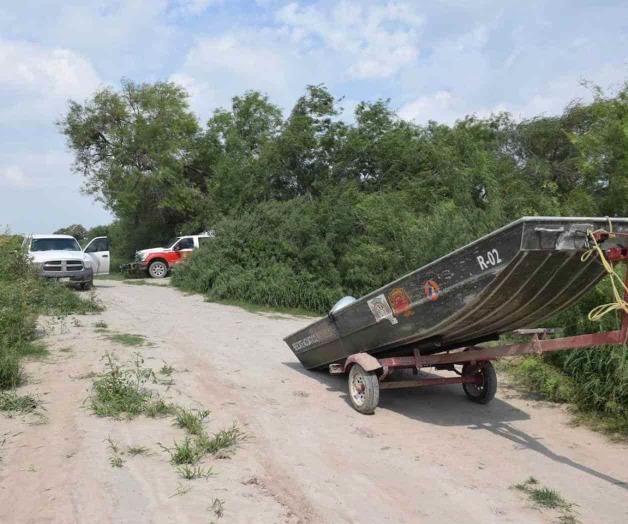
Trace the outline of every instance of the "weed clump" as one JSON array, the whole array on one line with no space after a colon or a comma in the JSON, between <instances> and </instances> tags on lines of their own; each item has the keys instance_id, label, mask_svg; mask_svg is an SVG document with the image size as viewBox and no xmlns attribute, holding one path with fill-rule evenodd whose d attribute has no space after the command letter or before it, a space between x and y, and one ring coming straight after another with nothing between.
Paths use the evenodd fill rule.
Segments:
<instances>
[{"instance_id":1,"label":"weed clump","mask_svg":"<svg viewBox=\"0 0 628 524\"><path fill-rule=\"evenodd\" d=\"M189 434L198 436L202 434L204 430L203 422L209 416L209 410L187 410L182 408L177 411L175 422L178 427L186 430Z\"/></svg>"},{"instance_id":2,"label":"weed clump","mask_svg":"<svg viewBox=\"0 0 628 524\"><path fill-rule=\"evenodd\" d=\"M105 354L106 363L106 372L93 381L93 393L91 397L91 407L95 414L99 416L117 418L124 415L130 418L143 414L151 417L166 416L174 413L175 409L146 388L145 383L154 376L152 370L142 367L143 361L138 355L132 369L123 368L116 363L111 354Z\"/></svg>"},{"instance_id":3,"label":"weed clump","mask_svg":"<svg viewBox=\"0 0 628 524\"><path fill-rule=\"evenodd\" d=\"M0 394L0 411L3 411L12 413L17 412L26 414L35 412L40 406L40 401L30 395L19 395L14 391L2 391Z\"/></svg>"},{"instance_id":4,"label":"weed clump","mask_svg":"<svg viewBox=\"0 0 628 524\"><path fill-rule=\"evenodd\" d=\"M108 336L107 338L112 341L125 346L140 346L145 344L145 337L141 335L133 334L128 334L125 333L121 334L113 334Z\"/></svg>"},{"instance_id":5,"label":"weed clump","mask_svg":"<svg viewBox=\"0 0 628 524\"><path fill-rule=\"evenodd\" d=\"M532 503L536 506L542 509L549 509L560 510L561 514L559 518L559 522L566 523L575 523L577 520L573 512L573 504L569 503L556 491L541 485L538 480L531 476L524 482L514 485L513 488L526 494Z\"/></svg>"},{"instance_id":6,"label":"weed clump","mask_svg":"<svg viewBox=\"0 0 628 524\"><path fill-rule=\"evenodd\" d=\"M207 479L214 474L211 467L205 468L199 465L193 465L185 464L177 468L177 472L181 475L181 477L187 480L191 480L199 478L203 478Z\"/></svg>"},{"instance_id":7,"label":"weed clump","mask_svg":"<svg viewBox=\"0 0 628 524\"><path fill-rule=\"evenodd\" d=\"M245 434L241 431L235 423L229 428L218 432L210 437L204 433L199 436L197 442L198 447L206 453L212 454L216 454L223 451L232 449L237 443L245 438Z\"/></svg>"}]
</instances>

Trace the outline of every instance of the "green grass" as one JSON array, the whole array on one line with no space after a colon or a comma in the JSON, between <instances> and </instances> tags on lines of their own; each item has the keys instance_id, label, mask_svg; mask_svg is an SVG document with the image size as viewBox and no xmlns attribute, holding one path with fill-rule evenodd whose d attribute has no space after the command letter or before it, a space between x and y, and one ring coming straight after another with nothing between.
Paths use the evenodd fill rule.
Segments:
<instances>
[{"instance_id":1,"label":"green grass","mask_svg":"<svg viewBox=\"0 0 628 524\"><path fill-rule=\"evenodd\" d=\"M127 448L127 454L131 456L146 455L150 454L150 452L148 448L144 446L138 445L136 446L131 446Z\"/></svg>"},{"instance_id":2,"label":"green grass","mask_svg":"<svg viewBox=\"0 0 628 524\"><path fill-rule=\"evenodd\" d=\"M202 454L199 449L194 440L187 435L182 441L178 442L175 441L172 448L164 448L169 454L171 463L175 465L192 464L196 464L202 456Z\"/></svg>"},{"instance_id":3,"label":"green grass","mask_svg":"<svg viewBox=\"0 0 628 524\"><path fill-rule=\"evenodd\" d=\"M230 428L218 432L210 437L202 428L199 433L185 436L183 440L174 442L173 446L169 448L164 446L161 447L169 454L171 463L175 465L195 465L204 457L209 454L218 455L232 450L237 444L237 443L245 438L245 434L241 432L235 423ZM196 421L204 419L197 416ZM194 429L196 430L196 423L194 423Z\"/></svg>"},{"instance_id":4,"label":"green grass","mask_svg":"<svg viewBox=\"0 0 628 524\"><path fill-rule=\"evenodd\" d=\"M177 471L181 477L187 480L191 480L200 478L204 478L206 479L214 475L213 471L211 467L205 468L199 465L184 464L178 467Z\"/></svg>"},{"instance_id":5,"label":"green grass","mask_svg":"<svg viewBox=\"0 0 628 524\"><path fill-rule=\"evenodd\" d=\"M109 461L112 467L117 468L121 468L125 461L123 457L124 453L118 444L109 437L106 440L108 444L110 451L110 456Z\"/></svg>"},{"instance_id":6,"label":"green grass","mask_svg":"<svg viewBox=\"0 0 628 524\"><path fill-rule=\"evenodd\" d=\"M71 314L85 314L101 311L102 307L97 301L94 294L79 293L58 282L45 280L39 277L29 264L26 254L20 247L21 237L4 234L0 234L0 390L15 388L25 380L21 362L24 357L43 357L46 353L41 344L34 343L36 336L36 324L38 316L42 314L59 317Z\"/></svg>"},{"instance_id":7,"label":"green grass","mask_svg":"<svg viewBox=\"0 0 628 524\"><path fill-rule=\"evenodd\" d=\"M235 423L229 428L218 432L210 437L204 433L199 436L197 441L197 445L204 453L217 454L218 452L228 450L236 446L238 442L239 442L245 438L245 434L241 431Z\"/></svg>"},{"instance_id":8,"label":"green grass","mask_svg":"<svg viewBox=\"0 0 628 524\"><path fill-rule=\"evenodd\" d=\"M30 395L19 395L14 391L0 391L0 411L3 411L11 413L22 413L26 414L35 412L41 405L40 401Z\"/></svg>"},{"instance_id":9,"label":"green grass","mask_svg":"<svg viewBox=\"0 0 628 524\"><path fill-rule=\"evenodd\" d=\"M213 303L238 307L248 312L256 314L281 314L305 317L313 317L317 316L316 312L300 307L272 306L260 305L242 300L232 299L222 299L208 298L207 301Z\"/></svg>"},{"instance_id":10,"label":"green grass","mask_svg":"<svg viewBox=\"0 0 628 524\"><path fill-rule=\"evenodd\" d=\"M95 275L94 278L96 280L115 280L120 281L125 279L126 277L124 274L116 272L111 272L110 274L106 275Z\"/></svg>"},{"instance_id":11,"label":"green grass","mask_svg":"<svg viewBox=\"0 0 628 524\"><path fill-rule=\"evenodd\" d=\"M592 429L603 432L615 440L628 441L628 352L624 346L578 351L573 351L568 355L557 357L566 360L563 362L555 357L530 356L500 361L499 367L507 372L514 380L516 385L526 391L531 392L546 400L562 403L569 403L576 422L583 423ZM568 372L561 368L566 365Z\"/></svg>"},{"instance_id":12,"label":"green grass","mask_svg":"<svg viewBox=\"0 0 628 524\"><path fill-rule=\"evenodd\" d=\"M136 280L124 280L124 283L128 285L134 285L139 286L148 285L146 281L142 279L138 279Z\"/></svg>"},{"instance_id":13,"label":"green grass","mask_svg":"<svg viewBox=\"0 0 628 524\"><path fill-rule=\"evenodd\" d=\"M189 434L197 436L202 434L204 430L204 421L209 415L209 410L187 410L182 408L177 411L175 422L178 427L186 430Z\"/></svg>"},{"instance_id":14,"label":"green grass","mask_svg":"<svg viewBox=\"0 0 628 524\"><path fill-rule=\"evenodd\" d=\"M135 334L120 333L118 334L110 334L107 338L113 342L126 346L140 346L145 344L146 340L144 336Z\"/></svg>"},{"instance_id":15,"label":"green grass","mask_svg":"<svg viewBox=\"0 0 628 524\"><path fill-rule=\"evenodd\" d=\"M556 491L541 485L535 477L530 477L525 481L513 486L513 488L526 494L529 500L536 506L542 509L558 510L562 513L559 517L559 521L565 524L578 522L573 511L573 504L569 503Z\"/></svg>"},{"instance_id":16,"label":"green grass","mask_svg":"<svg viewBox=\"0 0 628 524\"><path fill-rule=\"evenodd\" d=\"M160 368L159 373L166 376L170 376L175 372L175 368L165 362L164 362L163 366Z\"/></svg>"},{"instance_id":17,"label":"green grass","mask_svg":"<svg viewBox=\"0 0 628 524\"><path fill-rule=\"evenodd\" d=\"M151 417L167 416L175 413L175 408L161 399L154 393L145 388L145 383L154 376L152 370L142 367L143 361L138 358L131 369L123 368L115 362L111 354L107 353L105 357L106 371L93 381L91 400L91 408L97 416L119 418L124 415L129 419L142 414Z\"/></svg>"},{"instance_id":18,"label":"green grass","mask_svg":"<svg viewBox=\"0 0 628 524\"><path fill-rule=\"evenodd\" d=\"M12 388L16 387L22 383L24 379L24 375L20 361L20 354L14 347L0 352L0 390Z\"/></svg>"},{"instance_id":19,"label":"green grass","mask_svg":"<svg viewBox=\"0 0 628 524\"><path fill-rule=\"evenodd\" d=\"M21 349L20 354L23 357L37 359L44 358L50 355L50 351L47 349L43 343L36 342L34 343L28 343L24 345ZM60 351L68 350L66 348L61 348Z\"/></svg>"}]
</instances>

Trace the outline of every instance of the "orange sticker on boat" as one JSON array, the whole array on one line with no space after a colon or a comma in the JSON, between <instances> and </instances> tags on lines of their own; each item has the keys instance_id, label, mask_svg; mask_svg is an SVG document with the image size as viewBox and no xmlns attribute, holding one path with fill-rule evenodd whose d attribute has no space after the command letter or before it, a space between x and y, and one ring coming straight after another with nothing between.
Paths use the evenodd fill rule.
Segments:
<instances>
[{"instance_id":1,"label":"orange sticker on boat","mask_svg":"<svg viewBox=\"0 0 628 524\"><path fill-rule=\"evenodd\" d=\"M392 309L395 315L400 315L402 314L406 317L411 317L414 313L411 300L408 294L405 289L401 288L394 288L388 295L388 299L390 303Z\"/></svg>"},{"instance_id":2,"label":"orange sticker on boat","mask_svg":"<svg viewBox=\"0 0 628 524\"><path fill-rule=\"evenodd\" d=\"M425 295L429 300L434 301L438 300L440 292L440 286L436 281L432 280L427 280L424 285L424 291Z\"/></svg>"}]
</instances>

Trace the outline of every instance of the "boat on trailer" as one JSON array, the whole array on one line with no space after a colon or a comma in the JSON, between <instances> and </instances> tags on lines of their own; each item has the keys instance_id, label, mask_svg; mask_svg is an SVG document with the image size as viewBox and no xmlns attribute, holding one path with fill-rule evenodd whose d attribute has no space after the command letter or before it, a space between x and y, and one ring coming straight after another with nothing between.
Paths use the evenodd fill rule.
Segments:
<instances>
[{"instance_id":1,"label":"boat on trailer","mask_svg":"<svg viewBox=\"0 0 628 524\"><path fill-rule=\"evenodd\" d=\"M598 255L583 257L596 243L610 262L628 259L628 218L523 217L356 300L344 299L325 317L285 338L285 341L306 369L329 369L333 372L349 372L360 356L362 360L363 381L374 375L380 383L389 376L381 364L382 359L394 367L406 357L412 357L402 367L421 368L420 360L432 366L444 366L457 372L464 386L464 373L460 372L451 363L425 357L463 349L476 348L479 343L498 338L500 334L538 325L575 303L608 273ZM477 383L488 361L474 360L475 371L466 373ZM474 383L469 381L464 388L468 395ZM538 339L538 332L529 332Z\"/></svg>"}]
</instances>

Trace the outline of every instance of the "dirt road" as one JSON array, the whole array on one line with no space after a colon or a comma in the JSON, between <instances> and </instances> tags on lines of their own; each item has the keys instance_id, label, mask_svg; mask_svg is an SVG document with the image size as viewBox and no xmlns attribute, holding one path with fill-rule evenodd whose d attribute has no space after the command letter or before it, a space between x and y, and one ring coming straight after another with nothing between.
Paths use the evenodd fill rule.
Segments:
<instances>
[{"instance_id":1,"label":"dirt road","mask_svg":"<svg viewBox=\"0 0 628 524\"><path fill-rule=\"evenodd\" d=\"M500 387L493 403L485 407L468 402L459 386L383 392L379 408L374 416L359 415L348 405L344 378L304 371L282 341L283 336L308 323L309 319L273 314L248 312L236 307L207 303L199 296L187 296L170 287L99 280L97 294L107 308L101 315L47 322L49 357L26 365L31 382L20 391L36 393L45 402L47 422L39 425L30 415L10 419L0 414L0 522L209 522L220 518L211 508L215 498L225 502L221 522L422 522L515 522L520 523L557 522L558 513L535 509L513 485L533 476L574 504L581 523L628 523L628 449L584 428L569 427L569 417L562 408L522 398L510 388ZM102 356L109 350L123 363L139 351L147 364L157 370L165 362L175 367L173 386L161 388L165 397L181 405L211 409L207 430L214 432L236 421L249 436L230 459L207 461L217 474L207 480L183 481L158 444L170 445L185 434L167 419L119 421L93 416L85 402L92 382L84 375L103 370ZM107 437L121 446L142 445L152 450L149 456L126 457L122 468L112 468ZM149 343L136 348L122 346L107 337L112 332L144 335ZM106 322L108 332L95 330L95 321Z\"/></svg>"}]
</instances>

